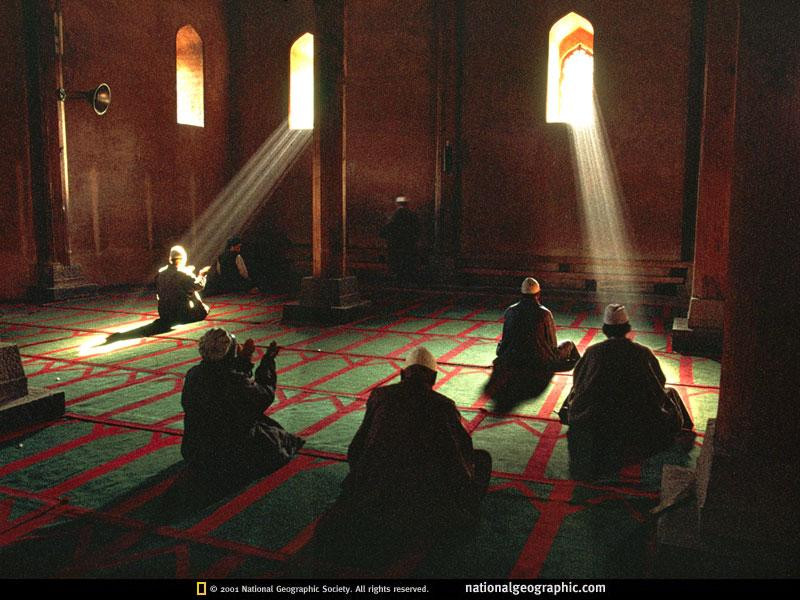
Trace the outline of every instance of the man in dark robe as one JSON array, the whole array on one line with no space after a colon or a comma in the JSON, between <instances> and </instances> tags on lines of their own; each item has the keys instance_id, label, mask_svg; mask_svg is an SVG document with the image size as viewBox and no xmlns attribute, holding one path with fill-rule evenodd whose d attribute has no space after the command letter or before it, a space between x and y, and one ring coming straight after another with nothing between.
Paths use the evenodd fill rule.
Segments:
<instances>
[{"instance_id":1,"label":"man in dark robe","mask_svg":"<svg viewBox=\"0 0 800 600\"><path fill-rule=\"evenodd\" d=\"M245 262L241 254L242 248L242 239L238 236L233 236L228 240L225 251L218 258L213 271L209 287L213 289L214 293L220 293L250 290L254 291L255 287Z\"/></svg>"},{"instance_id":2,"label":"man in dark robe","mask_svg":"<svg viewBox=\"0 0 800 600\"><path fill-rule=\"evenodd\" d=\"M444 536L477 524L480 512L480 503L488 485L491 469L491 457L486 451L473 449L472 440L460 421L460 415L453 401L432 389L436 378L436 360L427 349L420 347L412 352L401 375L401 382L373 390L368 400L364 419L348 449L349 473L343 482L341 494L335 504L322 518L317 528L316 539L333 559L347 561L388 562Z\"/></svg>"},{"instance_id":3,"label":"man in dark robe","mask_svg":"<svg viewBox=\"0 0 800 600\"><path fill-rule=\"evenodd\" d=\"M250 339L242 346L237 345L235 337L220 328L212 328L200 339L199 348L203 360L187 372L183 389L181 403L185 413L181 453L192 471L211 477L239 477L256 476L273 470L288 462L303 445L304 440L286 431L279 423L265 416L264 412L274 401L277 378L274 361L278 350L275 341L270 344L253 376L253 355L256 344Z\"/></svg>"},{"instance_id":4,"label":"man in dark robe","mask_svg":"<svg viewBox=\"0 0 800 600\"><path fill-rule=\"evenodd\" d=\"M572 341L566 341L558 345L554 318L549 310L541 304L541 287L535 279L528 277L521 284L522 298L505 311L502 336L497 348L497 357L494 362L493 370L485 391L495 402L498 410L507 410L525 399L537 396L543 392L556 372L571 370L581 356Z\"/></svg>"},{"instance_id":5,"label":"man in dark robe","mask_svg":"<svg viewBox=\"0 0 800 600\"><path fill-rule=\"evenodd\" d=\"M614 472L624 465L635 462L671 446L682 429L691 430L693 423L677 391L672 388L665 388L666 379L656 357L650 349L627 338L630 326L624 305L610 304L605 310L603 330L608 340L589 347L575 368L572 389L559 413L562 422L569 425L568 440L571 474L578 478L591 478Z\"/></svg>"},{"instance_id":6,"label":"man in dark robe","mask_svg":"<svg viewBox=\"0 0 800 600\"><path fill-rule=\"evenodd\" d=\"M209 308L203 302L198 292L204 289L206 282L206 275L210 267L203 268L198 274L194 274L194 266L186 266L187 256L185 249L180 246L174 246L170 251L170 263L159 270L155 280L159 317L161 324L167 326L204 320L208 316Z\"/></svg>"},{"instance_id":7,"label":"man in dark robe","mask_svg":"<svg viewBox=\"0 0 800 600\"><path fill-rule=\"evenodd\" d=\"M408 208L408 199L404 196L400 196L395 199L396 209L389 221L383 226L379 235L387 241L387 260L390 271L395 276L399 283L405 283L414 279L419 268L418 243L419 234L417 216Z\"/></svg>"}]
</instances>

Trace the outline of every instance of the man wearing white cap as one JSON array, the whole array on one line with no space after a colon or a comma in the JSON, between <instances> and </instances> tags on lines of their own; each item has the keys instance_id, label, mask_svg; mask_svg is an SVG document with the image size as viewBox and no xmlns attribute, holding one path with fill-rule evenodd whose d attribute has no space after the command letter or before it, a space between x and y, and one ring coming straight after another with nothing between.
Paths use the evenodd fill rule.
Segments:
<instances>
[{"instance_id":1,"label":"man wearing white cap","mask_svg":"<svg viewBox=\"0 0 800 600\"><path fill-rule=\"evenodd\" d=\"M274 340L268 347L253 377L253 356L256 346L251 338L242 345L238 345L234 336L221 328L212 328L200 338L199 346L202 362L188 371L184 383L181 401L185 414L181 452L193 472L211 477L233 478L255 476L268 472L285 464L304 443L302 439L286 431L280 424L264 415L264 411L273 403L277 380L275 361L278 349Z\"/></svg>"},{"instance_id":2,"label":"man wearing white cap","mask_svg":"<svg viewBox=\"0 0 800 600\"><path fill-rule=\"evenodd\" d=\"M405 283L413 279L419 266L418 251L417 247L419 234L417 216L408 208L408 198L404 196L398 196L395 200L396 209L389 221L383 226L379 235L387 241L387 260L390 271L400 283Z\"/></svg>"},{"instance_id":3,"label":"man wearing white cap","mask_svg":"<svg viewBox=\"0 0 800 600\"><path fill-rule=\"evenodd\" d=\"M502 410L510 408L521 400L539 395L546 388L555 372L571 370L581 356L571 341L557 343L555 322L551 312L541 304L541 287L536 279L527 276L521 284L521 299L505 311L502 338L497 347L497 356L491 378L486 388L487 395L494 399L498 409Z\"/></svg>"},{"instance_id":4,"label":"man wearing white cap","mask_svg":"<svg viewBox=\"0 0 800 600\"><path fill-rule=\"evenodd\" d=\"M408 548L475 524L479 517L479 505L488 485L491 468L491 456L484 450L475 450L453 401L433 390L437 374L436 360L425 347L417 347L408 357L399 383L374 389L368 399L364 419L348 449L349 474L342 483L342 493L334 506L323 518L317 529L317 541L341 562L358 562L359 558L371 561L392 560Z\"/></svg>"},{"instance_id":5,"label":"man wearing white cap","mask_svg":"<svg viewBox=\"0 0 800 600\"><path fill-rule=\"evenodd\" d=\"M204 289L206 282L206 275L211 267L204 267L196 276L193 266L187 266L187 252L182 246L173 246L170 251L169 263L160 269L155 279L156 293L158 303L159 319L166 325L170 325L204 320L208 316L209 308L202 301L198 292Z\"/></svg>"},{"instance_id":6,"label":"man wearing white cap","mask_svg":"<svg viewBox=\"0 0 800 600\"><path fill-rule=\"evenodd\" d=\"M683 428L691 430L693 423L677 391L672 388L665 388L666 379L656 357L650 349L627 338L630 326L626 308L619 304L610 304L605 309L603 331L608 339L589 348L575 367L572 389L559 414L563 423L570 425L568 435L571 473L577 478L589 478L613 472L623 465L637 461L669 447Z\"/></svg>"}]
</instances>

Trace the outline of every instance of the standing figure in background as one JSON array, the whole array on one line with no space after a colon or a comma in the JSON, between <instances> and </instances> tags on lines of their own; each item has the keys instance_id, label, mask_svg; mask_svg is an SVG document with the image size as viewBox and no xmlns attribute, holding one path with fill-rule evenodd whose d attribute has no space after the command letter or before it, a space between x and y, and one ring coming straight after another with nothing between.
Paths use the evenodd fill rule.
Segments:
<instances>
[{"instance_id":1,"label":"standing figure in background","mask_svg":"<svg viewBox=\"0 0 800 600\"><path fill-rule=\"evenodd\" d=\"M242 247L242 239L237 235L230 238L227 242L225 251L218 258L214 268L209 286L216 293L232 292L250 290L255 292L255 287L241 253Z\"/></svg>"},{"instance_id":2,"label":"standing figure in background","mask_svg":"<svg viewBox=\"0 0 800 600\"><path fill-rule=\"evenodd\" d=\"M589 347L575 368L572 388L559 413L562 422L569 425L568 442L571 475L577 478L588 479L613 473L626 464L638 461L671 446L683 429L691 435L692 420L676 389L665 387L666 379L658 360L650 349L627 338L626 334L631 330L625 306L610 303L605 310L603 330L607 340Z\"/></svg>"},{"instance_id":3,"label":"standing figure in background","mask_svg":"<svg viewBox=\"0 0 800 600\"><path fill-rule=\"evenodd\" d=\"M175 246L170 249L169 264L160 269L155 279L156 292L158 304L159 320L165 326L204 320L208 316L209 307L203 303L199 293L206 286L206 276L211 266L204 267L197 275L194 271L194 266L187 266L187 252L182 246Z\"/></svg>"},{"instance_id":4,"label":"standing figure in background","mask_svg":"<svg viewBox=\"0 0 800 600\"><path fill-rule=\"evenodd\" d=\"M404 196L400 196L395 199L396 209L390 219L380 230L380 237L387 241L387 254L389 270L399 283L403 284L414 280L419 266L418 246L419 229L417 216L408 208L408 199Z\"/></svg>"},{"instance_id":5,"label":"standing figure in background","mask_svg":"<svg viewBox=\"0 0 800 600\"><path fill-rule=\"evenodd\" d=\"M526 399L537 396L545 390L555 372L570 371L581 357L573 342L567 341L558 344L554 319L551 312L541 304L541 289L538 281L528 276L521 284L522 298L505 311L502 337L497 347L497 356L494 362L493 370L485 391L494 401L498 410L507 410Z\"/></svg>"}]
</instances>

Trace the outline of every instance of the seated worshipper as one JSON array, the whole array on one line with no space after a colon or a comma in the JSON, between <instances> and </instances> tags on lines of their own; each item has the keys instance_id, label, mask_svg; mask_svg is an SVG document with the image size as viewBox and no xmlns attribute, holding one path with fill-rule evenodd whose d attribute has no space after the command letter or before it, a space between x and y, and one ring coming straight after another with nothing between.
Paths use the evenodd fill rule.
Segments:
<instances>
[{"instance_id":1,"label":"seated worshipper","mask_svg":"<svg viewBox=\"0 0 800 600\"><path fill-rule=\"evenodd\" d=\"M221 293L250 290L254 292L255 288L241 253L242 247L242 239L238 236L233 236L227 241L226 251L219 256L212 272L212 281L210 286L215 293Z\"/></svg>"},{"instance_id":2,"label":"seated worshipper","mask_svg":"<svg viewBox=\"0 0 800 600\"><path fill-rule=\"evenodd\" d=\"M665 388L666 380L653 351L625 337L631 329L625 307L619 304L611 304L605 309L603 331L608 339L588 348L575 368L572 388L559 413L562 422L569 425L568 442L571 476L585 479L616 472L621 466L638 461L671 446L682 429L692 430L693 423L677 391L672 388Z\"/></svg>"},{"instance_id":3,"label":"seated worshipper","mask_svg":"<svg viewBox=\"0 0 800 600\"><path fill-rule=\"evenodd\" d=\"M264 415L264 411L274 402L277 379L275 363L278 347L274 341L270 344L253 376L253 355L256 345L251 338L242 345L237 345L235 337L221 328L212 328L204 334L199 343L199 352L203 360L186 373L181 402L185 415L181 453L193 473L209 476L253 477L275 470L290 460L303 445L304 440L286 431L279 423Z\"/></svg>"},{"instance_id":4,"label":"seated worshipper","mask_svg":"<svg viewBox=\"0 0 800 600\"><path fill-rule=\"evenodd\" d=\"M400 284L412 280L415 276L419 267L419 260L417 247L419 235L417 216L408 208L408 199L404 196L400 196L395 199L396 209L390 219L380 230L380 237L387 241L387 260L390 271Z\"/></svg>"},{"instance_id":5,"label":"seated worshipper","mask_svg":"<svg viewBox=\"0 0 800 600\"><path fill-rule=\"evenodd\" d=\"M527 277L521 284L522 298L505 311L502 337L497 347L497 354L490 379L484 392L494 400L498 410L507 410L525 399L537 396L545 390L555 372L571 370L581 356L571 340L557 345L555 322L551 312L541 304L541 289L539 283L531 277Z\"/></svg>"},{"instance_id":6,"label":"seated worshipper","mask_svg":"<svg viewBox=\"0 0 800 600\"><path fill-rule=\"evenodd\" d=\"M208 315L209 307L203 303L198 292L204 289L206 282L206 274L210 270L210 266L204 267L196 276L194 272L194 266L186 266L187 258L186 250L181 246L175 246L170 249L169 264L160 269L155 279L158 305L159 319L164 325L171 325L204 320Z\"/></svg>"},{"instance_id":7,"label":"seated worshipper","mask_svg":"<svg viewBox=\"0 0 800 600\"><path fill-rule=\"evenodd\" d=\"M480 503L488 485L491 469L491 457L487 451L473 449L471 438L461 423L460 415L453 401L433 390L437 374L435 358L425 347L417 347L408 357L399 383L374 389L368 399L364 419L348 448L349 473L343 481L341 494L333 506L321 519L316 530L315 544L322 550L324 559L346 564L355 560L362 567L366 561L372 566L383 565L442 536L476 524L480 514Z\"/></svg>"}]
</instances>

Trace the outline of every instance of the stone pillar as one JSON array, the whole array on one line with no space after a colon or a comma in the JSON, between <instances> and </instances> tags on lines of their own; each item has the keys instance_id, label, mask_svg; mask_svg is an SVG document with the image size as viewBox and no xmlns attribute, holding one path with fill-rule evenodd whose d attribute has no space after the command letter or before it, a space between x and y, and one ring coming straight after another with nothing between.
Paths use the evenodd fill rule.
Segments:
<instances>
[{"instance_id":1,"label":"stone pillar","mask_svg":"<svg viewBox=\"0 0 800 600\"><path fill-rule=\"evenodd\" d=\"M438 2L434 7L436 34L435 59L436 63L436 169L434 181L434 204L435 210L433 255L431 261L433 281L439 283L456 283L456 259L458 253L459 221L460 146L461 82L461 26L463 2Z\"/></svg>"},{"instance_id":2,"label":"stone pillar","mask_svg":"<svg viewBox=\"0 0 800 600\"><path fill-rule=\"evenodd\" d=\"M63 392L52 392L35 388L29 388L21 362L19 351L16 345L5 343L0 343L0 431L8 431L37 422L56 419L64 415L65 407L65 397Z\"/></svg>"},{"instance_id":3,"label":"stone pillar","mask_svg":"<svg viewBox=\"0 0 800 600\"><path fill-rule=\"evenodd\" d=\"M700 163L698 177L696 227L692 289L688 318L675 320L673 346L677 351L708 350L717 353L721 352L723 324L723 302L727 293L728 216L730 203L733 161L734 109L735 102L738 23L738 3L724 0L713 0L707 4L705 23L705 76Z\"/></svg>"},{"instance_id":4,"label":"stone pillar","mask_svg":"<svg viewBox=\"0 0 800 600\"><path fill-rule=\"evenodd\" d=\"M51 300L97 292L97 286L89 283L83 277L80 265L72 264L68 225L69 205L69 184L64 95L58 92L64 90L63 65L63 20L60 0L36 0L23 3L28 51L28 76L32 171L37 175L33 177L32 189L37 241L38 283L32 294L36 299Z\"/></svg>"},{"instance_id":5,"label":"stone pillar","mask_svg":"<svg viewBox=\"0 0 800 600\"><path fill-rule=\"evenodd\" d=\"M284 305L283 319L288 322L344 322L360 316L369 306L369 302L360 299L356 277L347 275L346 246L346 169L345 142L346 58L344 45L345 35L345 0L315 0L314 75L314 139L312 217L312 276L302 279L299 302Z\"/></svg>"},{"instance_id":6,"label":"stone pillar","mask_svg":"<svg viewBox=\"0 0 800 600\"><path fill-rule=\"evenodd\" d=\"M715 426L709 429L695 476L688 488L694 498L666 513L659 524L659 547L666 552L681 547L700 551L691 559L708 572L689 575L754 576L796 576L800 569L800 413L794 405L798 396L797 359L800 354L800 316L797 308L800 285L800 224L797 192L800 170L800 4L769 2L741 2L735 114L734 154L729 221L728 292L724 302L725 339L718 415ZM665 470L662 492L670 496L680 475L675 469Z\"/></svg>"}]
</instances>

